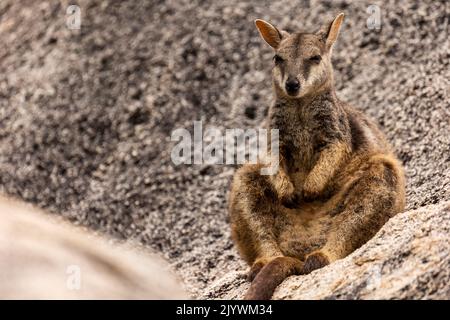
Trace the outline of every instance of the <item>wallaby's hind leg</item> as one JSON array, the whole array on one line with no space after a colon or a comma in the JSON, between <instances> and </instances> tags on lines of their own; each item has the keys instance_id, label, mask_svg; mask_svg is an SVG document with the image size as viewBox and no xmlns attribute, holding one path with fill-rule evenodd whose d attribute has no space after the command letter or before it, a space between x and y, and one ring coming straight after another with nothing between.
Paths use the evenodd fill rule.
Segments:
<instances>
[{"instance_id":1,"label":"wallaby's hind leg","mask_svg":"<svg viewBox=\"0 0 450 320\"><path fill-rule=\"evenodd\" d=\"M403 176L396 161L387 156L380 155L370 158L359 178L352 182L344 192L341 202L330 213L334 221L332 231L329 235L325 246L321 249L310 254L306 258L303 272L308 273L332 262L345 257L369 240L387 221L391 217L404 209L404 185Z\"/></svg>"},{"instance_id":2,"label":"wallaby's hind leg","mask_svg":"<svg viewBox=\"0 0 450 320\"><path fill-rule=\"evenodd\" d=\"M238 170L234 178L230 196L230 210L233 237L242 256L252 267L248 277L251 281L265 265L277 257L283 256L276 241L273 228L277 214L281 208L275 191L269 181L269 177L260 174L261 165L245 165Z\"/></svg>"}]
</instances>

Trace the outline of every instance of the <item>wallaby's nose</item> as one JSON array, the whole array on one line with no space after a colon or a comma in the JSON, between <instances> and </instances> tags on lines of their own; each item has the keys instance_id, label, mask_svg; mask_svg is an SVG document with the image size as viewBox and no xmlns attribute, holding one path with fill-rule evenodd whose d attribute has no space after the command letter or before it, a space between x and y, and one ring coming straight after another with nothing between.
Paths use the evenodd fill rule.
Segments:
<instances>
[{"instance_id":1,"label":"wallaby's nose","mask_svg":"<svg viewBox=\"0 0 450 320\"><path fill-rule=\"evenodd\" d=\"M286 90L289 95L295 95L299 91L300 85L299 81L295 78L293 78L289 77L286 82L285 86Z\"/></svg>"}]
</instances>

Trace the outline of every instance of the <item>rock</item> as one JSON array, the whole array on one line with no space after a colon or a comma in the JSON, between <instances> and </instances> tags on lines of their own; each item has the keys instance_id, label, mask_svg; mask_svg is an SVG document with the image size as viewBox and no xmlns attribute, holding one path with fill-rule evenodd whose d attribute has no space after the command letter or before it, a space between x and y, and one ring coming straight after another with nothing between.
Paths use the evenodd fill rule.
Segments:
<instances>
[{"instance_id":1,"label":"rock","mask_svg":"<svg viewBox=\"0 0 450 320\"><path fill-rule=\"evenodd\" d=\"M125 245L92 234L80 228L76 228L29 205L0 196L0 274L0 298L5 299L185 299L189 296L182 290L182 286L168 269L167 264L159 257L130 244Z\"/></svg>"},{"instance_id":2,"label":"rock","mask_svg":"<svg viewBox=\"0 0 450 320\"><path fill-rule=\"evenodd\" d=\"M315 271L308 275L291 277L284 281L274 293L274 299L450 299L450 200L437 205L431 205L399 214L393 218L368 242L349 256L322 269ZM234 272L227 275L207 289L207 294L202 298L240 299L249 286L245 279L245 272Z\"/></svg>"}]
</instances>

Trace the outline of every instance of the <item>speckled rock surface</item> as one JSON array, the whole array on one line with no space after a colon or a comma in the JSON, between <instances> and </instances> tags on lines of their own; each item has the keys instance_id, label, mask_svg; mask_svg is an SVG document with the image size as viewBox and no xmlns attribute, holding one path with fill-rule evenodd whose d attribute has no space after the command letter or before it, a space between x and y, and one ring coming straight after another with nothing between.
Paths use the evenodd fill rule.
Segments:
<instances>
[{"instance_id":1,"label":"speckled rock surface","mask_svg":"<svg viewBox=\"0 0 450 320\"><path fill-rule=\"evenodd\" d=\"M431 205L399 214L393 218L368 242L362 247L344 259L322 269L315 271L308 275L290 277L278 287L274 294L273 299L450 299L450 200L436 205ZM249 286L245 279L245 273L235 272L212 284L206 291L204 298L216 298L241 299Z\"/></svg>"},{"instance_id":2,"label":"speckled rock surface","mask_svg":"<svg viewBox=\"0 0 450 320\"><path fill-rule=\"evenodd\" d=\"M246 270L231 242L227 214L227 192L235 168L231 166L175 165L170 160L171 147L170 134L176 128L192 129L194 120L203 120L204 127L233 128L258 127L264 118L271 100L270 74L272 52L259 38L253 24L254 18L263 18L287 29L315 29L341 11L346 12L346 20L334 51L335 78L339 96L367 113L379 122L407 169L407 210L438 203L450 196L450 112L449 103L450 55L449 24L450 4L446 1L256 1L112 1L73 1L82 8L81 30L70 30L65 25L67 2L1 0L0 5L0 162L0 190L62 215L72 221L121 239L131 239L162 253L185 281L187 289L195 296L205 296L213 283L235 277L238 281ZM380 31L366 28L367 6L378 3L382 16ZM290 293L284 285L276 297L300 297L298 291Z\"/></svg>"}]
</instances>

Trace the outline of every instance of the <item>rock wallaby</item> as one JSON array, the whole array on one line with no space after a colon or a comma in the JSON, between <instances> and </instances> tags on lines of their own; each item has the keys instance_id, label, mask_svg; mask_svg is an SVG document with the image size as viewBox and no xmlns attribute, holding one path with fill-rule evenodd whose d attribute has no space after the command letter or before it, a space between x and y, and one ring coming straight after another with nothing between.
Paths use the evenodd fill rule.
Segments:
<instances>
[{"instance_id":1,"label":"rock wallaby","mask_svg":"<svg viewBox=\"0 0 450 320\"><path fill-rule=\"evenodd\" d=\"M106 239L95 236L48 215L33 207L24 203L0 196L0 299L184 299L188 298L181 285L167 269L167 264L159 257L141 252L135 247L111 244Z\"/></svg>"},{"instance_id":2,"label":"rock wallaby","mask_svg":"<svg viewBox=\"0 0 450 320\"><path fill-rule=\"evenodd\" d=\"M267 120L268 129L279 129L279 169L275 175L260 175L263 163L243 165L235 174L231 189L229 205L234 240L242 256L251 267L248 277L252 283L245 299L270 299L277 286L289 275L305 274L345 257L370 239L390 217L403 210L405 205L404 176L402 167L378 126L356 109L338 99L335 91L331 58L332 50L344 18L342 12L333 21L314 33L288 33L263 20L256 20L255 24L261 36L274 50L272 80L275 98L270 108Z\"/></svg>"}]
</instances>

